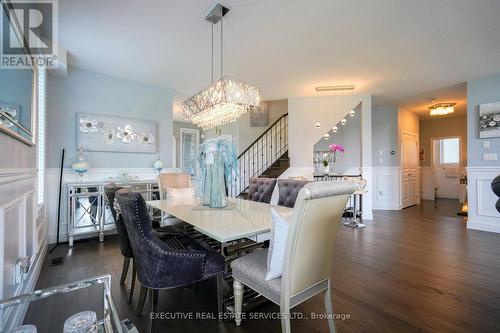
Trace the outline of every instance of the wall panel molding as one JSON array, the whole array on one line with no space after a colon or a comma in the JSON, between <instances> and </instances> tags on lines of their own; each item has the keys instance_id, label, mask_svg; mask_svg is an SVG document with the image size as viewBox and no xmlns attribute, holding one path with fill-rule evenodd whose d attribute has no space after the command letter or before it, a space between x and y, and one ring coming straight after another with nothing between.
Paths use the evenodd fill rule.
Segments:
<instances>
[{"instance_id":1,"label":"wall panel molding","mask_svg":"<svg viewBox=\"0 0 500 333\"><path fill-rule=\"evenodd\" d=\"M0 169L0 184L2 188L0 192L0 244L0 266L2 270L0 281L0 298L15 296L33 291L45 256L47 245L45 222L45 216L38 216L38 210L36 186L36 169ZM5 310L5 327L7 331L21 324L27 309L27 305ZM16 263L20 256L31 256L31 265L27 274L21 274L20 267Z\"/></svg>"},{"instance_id":2,"label":"wall panel molding","mask_svg":"<svg viewBox=\"0 0 500 333\"><path fill-rule=\"evenodd\" d=\"M495 203L498 198L496 196L492 191L490 185L492 180L498 175L500 175L500 167L467 167L468 187L468 205L469 209L467 227L471 229L500 233L500 213L497 212L495 208Z\"/></svg>"},{"instance_id":3,"label":"wall panel molding","mask_svg":"<svg viewBox=\"0 0 500 333\"><path fill-rule=\"evenodd\" d=\"M401 167L374 167L372 176L373 182L373 210L401 210L400 189L400 179Z\"/></svg>"}]
</instances>

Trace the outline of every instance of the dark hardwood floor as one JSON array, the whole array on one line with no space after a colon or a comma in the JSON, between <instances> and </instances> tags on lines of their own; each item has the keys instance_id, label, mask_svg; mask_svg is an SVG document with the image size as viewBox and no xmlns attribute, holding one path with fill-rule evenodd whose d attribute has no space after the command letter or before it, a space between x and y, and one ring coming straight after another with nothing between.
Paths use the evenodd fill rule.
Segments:
<instances>
[{"instance_id":1,"label":"dark hardwood floor","mask_svg":"<svg viewBox=\"0 0 500 333\"><path fill-rule=\"evenodd\" d=\"M466 229L465 219L456 216L457 202L452 200L439 200L436 208L432 201L400 211L375 211L375 221L366 221L367 227L361 231L340 226L333 267L333 289L334 311L349 318L337 321L338 332L500 332L500 235ZM46 258L37 287L42 288L106 273L113 274L112 293L121 318L130 318L142 331L148 318L147 309L142 317L135 317L134 311L138 296L138 289L131 304L126 303L127 291L119 283L122 262L117 237L107 237L101 245L96 239L86 243L77 243L72 250L64 244ZM158 332L281 332L279 319L244 320L238 329L232 320L221 324L212 319L159 320L155 323ZM77 306L94 308L100 293L90 291L75 297L30 306L25 322L38 324L41 332L62 332L62 322L56 318L69 317ZM216 310L214 284L206 283L196 291L191 287L161 292L158 310L165 313L186 312L210 312ZM322 314L324 310L322 296L317 296L293 309L310 319L292 320L292 332L327 332L326 320L312 319L312 314ZM279 311L278 306L266 304L252 311L264 315ZM64 255L65 265L49 267L50 258Z\"/></svg>"}]
</instances>

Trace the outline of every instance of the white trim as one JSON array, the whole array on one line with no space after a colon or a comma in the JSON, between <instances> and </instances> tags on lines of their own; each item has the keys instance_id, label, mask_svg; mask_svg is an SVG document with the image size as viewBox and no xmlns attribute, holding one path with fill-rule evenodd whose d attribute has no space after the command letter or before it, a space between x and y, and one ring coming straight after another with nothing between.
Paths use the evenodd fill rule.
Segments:
<instances>
[{"instance_id":1,"label":"white trim","mask_svg":"<svg viewBox=\"0 0 500 333\"><path fill-rule=\"evenodd\" d=\"M500 166L495 167L493 166L470 166L466 167L466 169L467 172L500 172Z\"/></svg>"},{"instance_id":2,"label":"white trim","mask_svg":"<svg viewBox=\"0 0 500 333\"><path fill-rule=\"evenodd\" d=\"M500 213L497 212L494 206L498 197L491 191L490 184L494 177L500 174L500 167L468 167L467 170L468 183L467 187L468 199L468 217L467 228L500 233Z\"/></svg>"},{"instance_id":3,"label":"white trim","mask_svg":"<svg viewBox=\"0 0 500 333\"><path fill-rule=\"evenodd\" d=\"M11 183L30 178L36 177L36 169L28 168L26 169L1 169L0 172L0 185L3 185Z\"/></svg>"}]
</instances>

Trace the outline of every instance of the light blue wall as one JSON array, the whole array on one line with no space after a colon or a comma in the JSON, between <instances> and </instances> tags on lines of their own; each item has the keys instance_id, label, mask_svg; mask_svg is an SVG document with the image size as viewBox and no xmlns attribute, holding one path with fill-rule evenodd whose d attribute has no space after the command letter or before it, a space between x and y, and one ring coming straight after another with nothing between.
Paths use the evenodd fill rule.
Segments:
<instances>
[{"instance_id":1,"label":"light blue wall","mask_svg":"<svg viewBox=\"0 0 500 333\"><path fill-rule=\"evenodd\" d=\"M92 168L143 168L152 167L153 161L159 157L164 161L166 167L172 167L172 92L169 88L160 87L72 68L69 68L68 77L64 78L49 76L47 86L47 110L48 124L47 130L48 142L47 146L48 152L47 164L49 168L54 167L59 167L62 148L66 148L66 166L70 167L77 155L76 138L76 114L80 112L98 113L156 121L158 132L158 154L152 154L93 152L86 152L85 155Z\"/></svg>"},{"instance_id":2,"label":"light blue wall","mask_svg":"<svg viewBox=\"0 0 500 333\"><path fill-rule=\"evenodd\" d=\"M372 111L372 151L373 167L386 167L399 166L398 141L398 107L374 107ZM395 155L391 155L391 151L395 151ZM383 156L380 156L380 151L383 151ZM380 163L380 158L382 158L382 163Z\"/></svg>"},{"instance_id":3,"label":"light blue wall","mask_svg":"<svg viewBox=\"0 0 500 333\"><path fill-rule=\"evenodd\" d=\"M358 108L356 115L353 117L346 115L347 124L343 127L339 122L337 134L330 130L329 133L330 136L328 140L322 139L314 145L314 151L329 151L329 145L333 143L340 144L345 147L345 153L336 153L335 173L346 173L351 168L361 168L361 113Z\"/></svg>"},{"instance_id":4,"label":"light blue wall","mask_svg":"<svg viewBox=\"0 0 500 333\"><path fill-rule=\"evenodd\" d=\"M479 139L478 128L478 118L479 112L478 105L493 102L500 102L500 75L495 75L467 82L467 98L468 102L467 121L467 128L468 144L467 146L468 166L500 166L500 160L494 161L483 161L483 153L497 153L500 159L500 138ZM490 141L490 148L482 148L482 142L486 140Z\"/></svg>"}]
</instances>

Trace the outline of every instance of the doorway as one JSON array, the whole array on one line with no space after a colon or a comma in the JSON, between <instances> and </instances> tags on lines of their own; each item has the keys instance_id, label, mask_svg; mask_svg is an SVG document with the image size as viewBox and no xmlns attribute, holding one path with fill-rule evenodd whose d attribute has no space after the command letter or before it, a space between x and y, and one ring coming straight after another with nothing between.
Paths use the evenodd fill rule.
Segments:
<instances>
[{"instance_id":1,"label":"doorway","mask_svg":"<svg viewBox=\"0 0 500 333\"><path fill-rule=\"evenodd\" d=\"M188 174L192 176L196 176L197 174L196 151L197 147L199 146L200 136L199 130L194 129L180 128L180 165L182 172Z\"/></svg>"},{"instance_id":2,"label":"doorway","mask_svg":"<svg viewBox=\"0 0 500 333\"><path fill-rule=\"evenodd\" d=\"M418 138L417 134L406 132L401 132L401 160L402 172L401 176L402 178L401 182L402 186L401 190L402 194L402 208L406 208L418 204L419 197L418 196L418 171L419 167L418 162Z\"/></svg>"},{"instance_id":3,"label":"doorway","mask_svg":"<svg viewBox=\"0 0 500 333\"><path fill-rule=\"evenodd\" d=\"M435 179L435 196L438 198L459 199L460 188L461 160L461 156L460 154L462 141L460 136L451 136L453 137L435 138L432 139L432 148L433 152L432 157L432 166Z\"/></svg>"}]
</instances>

